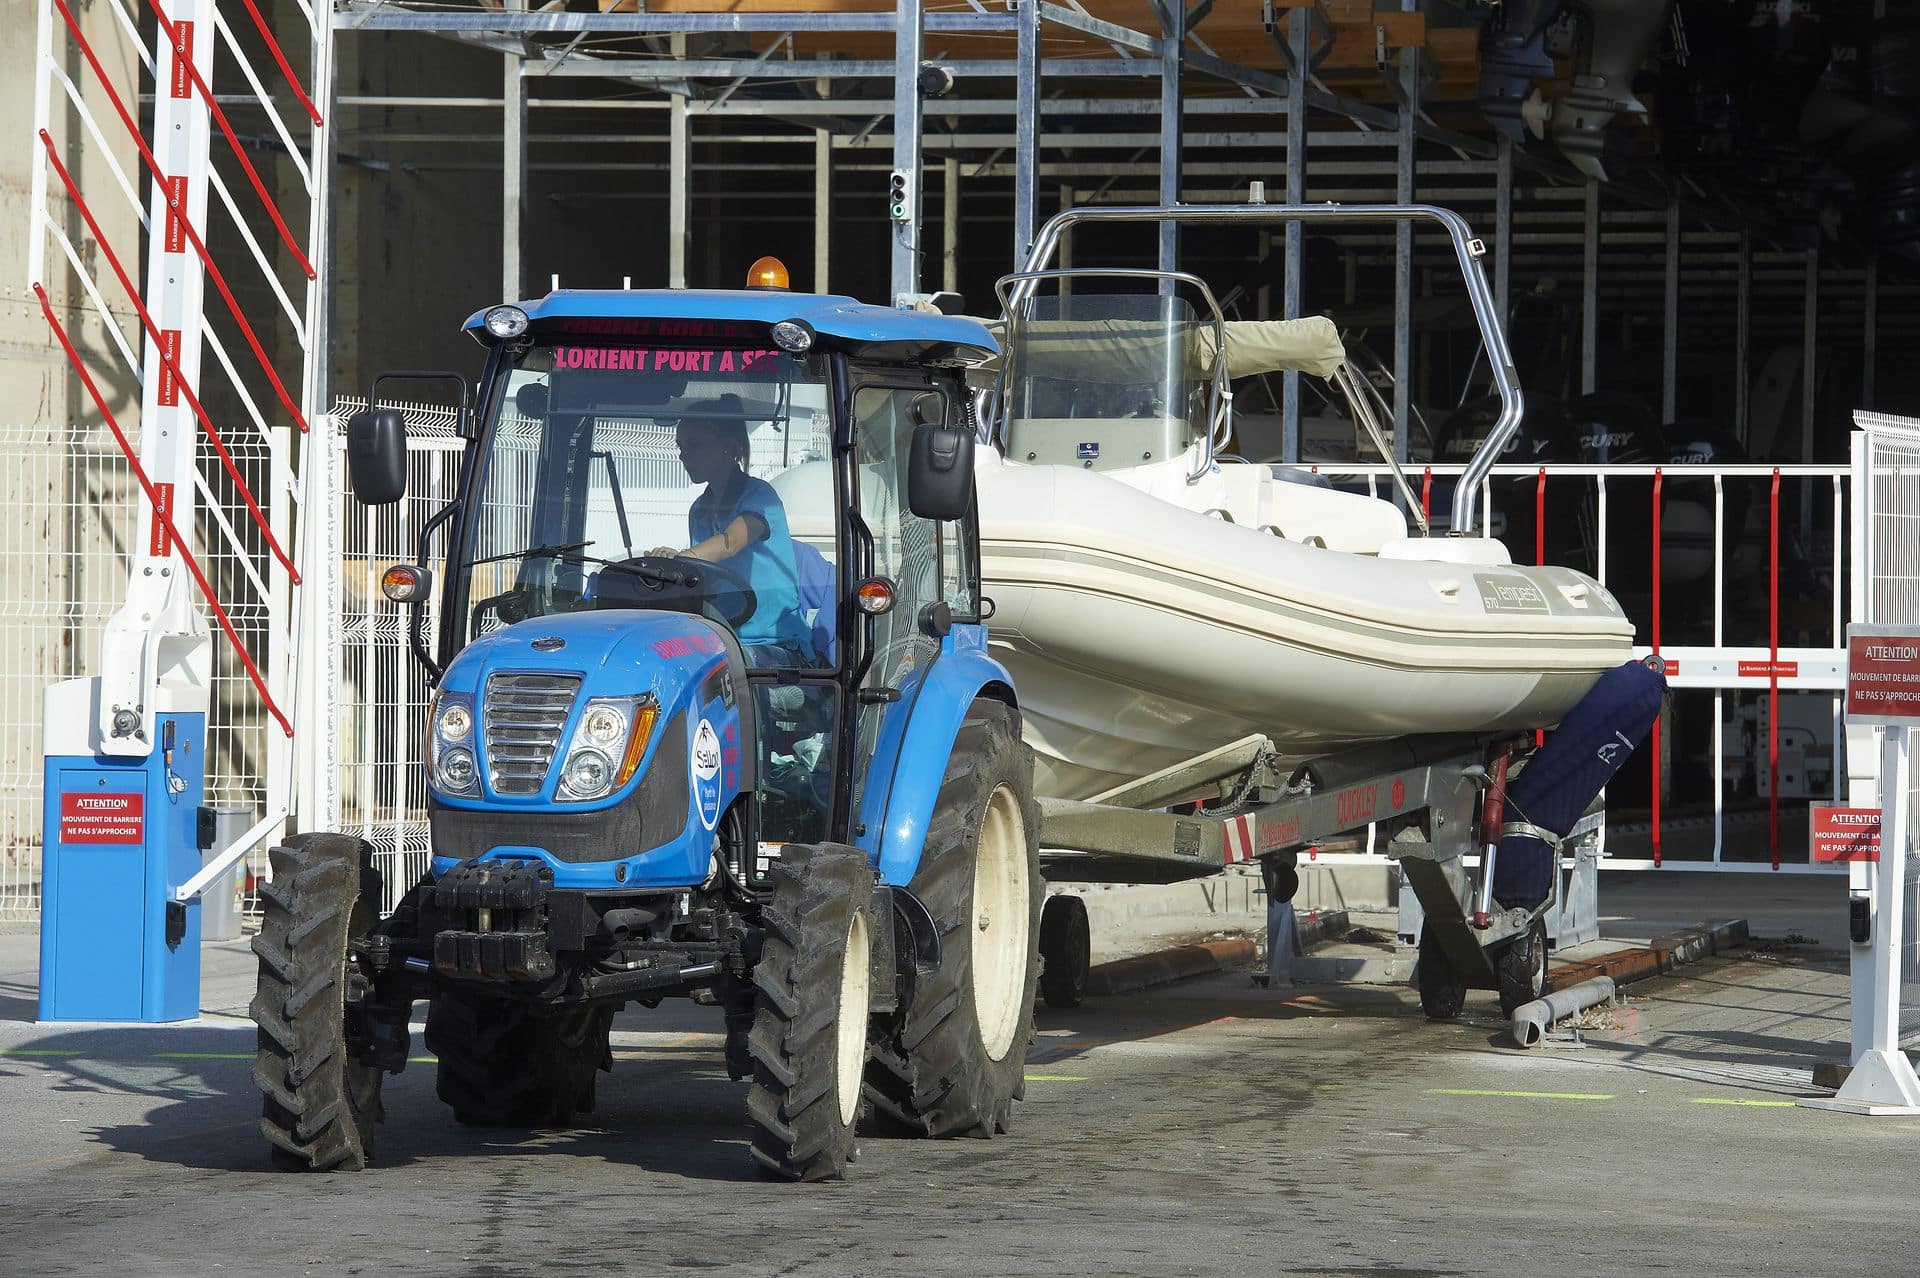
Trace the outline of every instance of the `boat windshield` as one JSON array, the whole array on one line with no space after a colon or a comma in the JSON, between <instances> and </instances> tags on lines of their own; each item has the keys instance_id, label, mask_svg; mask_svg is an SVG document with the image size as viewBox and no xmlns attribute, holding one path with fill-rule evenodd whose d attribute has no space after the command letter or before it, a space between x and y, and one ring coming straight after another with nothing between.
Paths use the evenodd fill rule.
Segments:
<instances>
[{"instance_id":1,"label":"boat windshield","mask_svg":"<svg viewBox=\"0 0 1920 1278\"><path fill-rule=\"evenodd\" d=\"M698 613L732 628L755 666L818 667L830 664L829 640L817 638L815 624L830 626L834 588L831 509L829 394L824 356L786 354L758 335L742 344L561 338L537 339L503 359L492 396L460 568L466 577L464 639L540 615L595 608L654 608ZM809 536L798 540L787 507L798 500L808 507Z\"/></svg>"},{"instance_id":2,"label":"boat windshield","mask_svg":"<svg viewBox=\"0 0 1920 1278\"><path fill-rule=\"evenodd\" d=\"M1008 456L1014 460L1102 469L1164 461L1179 454L1207 430L1211 412L1213 324L1201 320L1191 302L1177 294L1086 291L1088 282L1075 281L1071 292L1039 293L1017 304L1004 346L1008 353L1000 392Z\"/></svg>"}]
</instances>

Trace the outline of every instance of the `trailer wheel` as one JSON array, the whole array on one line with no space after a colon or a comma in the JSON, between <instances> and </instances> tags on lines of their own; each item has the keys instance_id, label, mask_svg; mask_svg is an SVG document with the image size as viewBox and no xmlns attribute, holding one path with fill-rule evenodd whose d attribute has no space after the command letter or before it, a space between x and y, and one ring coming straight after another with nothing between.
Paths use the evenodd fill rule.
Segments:
<instances>
[{"instance_id":1,"label":"trailer wheel","mask_svg":"<svg viewBox=\"0 0 1920 1278\"><path fill-rule=\"evenodd\" d=\"M1454 1020L1460 1015L1464 1007L1466 987L1429 927L1423 924L1420 943L1417 970L1417 983L1422 1010L1430 1020Z\"/></svg>"},{"instance_id":2,"label":"trailer wheel","mask_svg":"<svg viewBox=\"0 0 1920 1278\"><path fill-rule=\"evenodd\" d=\"M1042 910L1038 941L1041 960L1040 991L1049 1007L1059 1009L1080 1007L1087 987L1090 958L1089 922L1084 901L1077 895L1057 894L1047 897Z\"/></svg>"},{"instance_id":3,"label":"trailer wheel","mask_svg":"<svg viewBox=\"0 0 1920 1278\"><path fill-rule=\"evenodd\" d=\"M382 1071L364 1056L366 1038L362 1006L372 984L353 949L377 921L382 885L365 841L334 834L304 834L270 850L272 881L262 884L263 923L251 946L259 961L257 992L249 1009L258 1031L253 1077L264 1098L260 1125L278 1169L301 1171L361 1171L374 1157L374 1126L383 1119L381 1097Z\"/></svg>"},{"instance_id":4,"label":"trailer wheel","mask_svg":"<svg viewBox=\"0 0 1920 1278\"><path fill-rule=\"evenodd\" d=\"M462 1125L485 1127L567 1126L595 1108L597 1072L611 1070L610 1025L615 1009L609 1005L564 1008L553 1015L536 1015L530 1007L465 989L440 988L431 1000L426 1026L426 1044L437 1058L436 1092Z\"/></svg>"},{"instance_id":5,"label":"trailer wheel","mask_svg":"<svg viewBox=\"0 0 1920 1278\"><path fill-rule=\"evenodd\" d=\"M854 1159L870 1018L873 872L863 851L834 844L813 846L788 844L772 870L773 896L762 912L764 947L754 970L758 1006L747 1044L755 1065L747 1105L754 1128L751 1155L769 1176L791 1180L836 1179Z\"/></svg>"},{"instance_id":6,"label":"trailer wheel","mask_svg":"<svg viewBox=\"0 0 1920 1278\"><path fill-rule=\"evenodd\" d=\"M998 702L977 700L969 710L953 745L911 890L928 908L940 933L942 962L937 972L916 984L913 1000L875 1050L866 1081L878 1128L887 1134L988 1137L1009 1127L1013 1100L1023 1096L1025 1058L1032 1036L1040 919L1044 889L1038 867L1039 813L1032 792L1032 751L1021 741L1018 712Z\"/></svg>"},{"instance_id":7,"label":"trailer wheel","mask_svg":"<svg viewBox=\"0 0 1920 1278\"><path fill-rule=\"evenodd\" d=\"M1503 1014L1510 1017L1517 1008L1542 996L1547 989L1548 945L1545 921L1537 918L1528 930L1509 944L1501 953L1496 965L1499 996Z\"/></svg>"}]
</instances>

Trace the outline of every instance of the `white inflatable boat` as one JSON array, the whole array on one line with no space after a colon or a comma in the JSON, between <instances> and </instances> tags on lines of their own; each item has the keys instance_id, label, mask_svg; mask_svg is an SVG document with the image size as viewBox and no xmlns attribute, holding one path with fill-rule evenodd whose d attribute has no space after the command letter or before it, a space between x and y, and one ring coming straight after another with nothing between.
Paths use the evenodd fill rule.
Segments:
<instances>
[{"instance_id":1,"label":"white inflatable boat","mask_svg":"<svg viewBox=\"0 0 1920 1278\"><path fill-rule=\"evenodd\" d=\"M1197 501L1221 504L1201 511L1132 486L1150 475L1011 463L983 450L976 472L981 510L983 589L998 608L990 623L991 645L1014 677L1043 795L1082 799L1254 733L1302 759L1367 741L1417 734L1549 727L1577 702L1599 674L1629 658L1633 629L1606 591L1574 570L1513 566L1497 541L1409 538L1401 512L1387 501L1276 479L1268 466L1222 461L1204 485L1184 486L1184 458L1160 469Z\"/></svg>"},{"instance_id":2,"label":"white inflatable boat","mask_svg":"<svg viewBox=\"0 0 1920 1278\"><path fill-rule=\"evenodd\" d=\"M1301 760L1362 743L1416 734L1521 730L1553 726L1604 672L1629 658L1634 629L1614 599L1593 580L1571 569L1515 566L1499 541L1477 536L1426 537L1407 490L1401 505L1331 488L1301 469L1254 463L1224 455L1231 433L1229 377L1287 368L1326 377L1348 398L1357 421L1379 437L1378 421L1354 380L1331 320L1227 324L1199 280L1171 272L1032 271L1004 282L1006 355L995 392L994 448L982 448L976 471L981 515L983 592L995 602L989 639L1016 681L1041 795L1082 800L1256 733ZM1199 288L1212 314L1194 312L1168 293L1121 292L1111 280L1151 276ZM1034 287L1071 283L1050 298Z\"/></svg>"}]
</instances>

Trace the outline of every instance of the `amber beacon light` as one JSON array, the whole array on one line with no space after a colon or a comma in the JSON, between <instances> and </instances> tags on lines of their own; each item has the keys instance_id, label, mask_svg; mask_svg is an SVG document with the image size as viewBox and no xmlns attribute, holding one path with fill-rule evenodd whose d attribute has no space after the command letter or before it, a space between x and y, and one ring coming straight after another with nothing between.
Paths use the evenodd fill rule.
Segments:
<instances>
[{"instance_id":1,"label":"amber beacon light","mask_svg":"<svg viewBox=\"0 0 1920 1278\"><path fill-rule=\"evenodd\" d=\"M785 290L791 286L788 268L777 258L770 256L762 256L753 263L748 272L746 287L750 289Z\"/></svg>"}]
</instances>

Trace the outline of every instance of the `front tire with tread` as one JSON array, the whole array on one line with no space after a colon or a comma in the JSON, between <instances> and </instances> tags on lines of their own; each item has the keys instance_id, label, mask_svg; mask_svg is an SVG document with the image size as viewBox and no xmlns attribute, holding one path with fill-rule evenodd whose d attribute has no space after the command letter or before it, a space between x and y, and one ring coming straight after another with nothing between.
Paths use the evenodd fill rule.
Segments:
<instances>
[{"instance_id":1,"label":"front tire with tread","mask_svg":"<svg viewBox=\"0 0 1920 1278\"><path fill-rule=\"evenodd\" d=\"M856 1138L869 1027L873 872L864 852L848 846L787 844L772 869L773 895L761 912L766 937L753 974L758 1003L747 1044L754 1066L747 1107L754 1129L750 1153L763 1172L777 1179L808 1181L840 1178L857 1155Z\"/></svg>"},{"instance_id":2,"label":"front tire with tread","mask_svg":"<svg viewBox=\"0 0 1920 1278\"><path fill-rule=\"evenodd\" d=\"M249 1010L258 1030L253 1077L264 1098L260 1125L278 1169L300 1171L358 1171L373 1160L375 1125L383 1119L380 1069L362 1058L350 1026L371 986L352 951L353 942L366 936L378 918L382 884L366 841L335 834L303 834L269 850L272 878L261 886L263 923L251 946L259 961L257 992Z\"/></svg>"}]
</instances>

